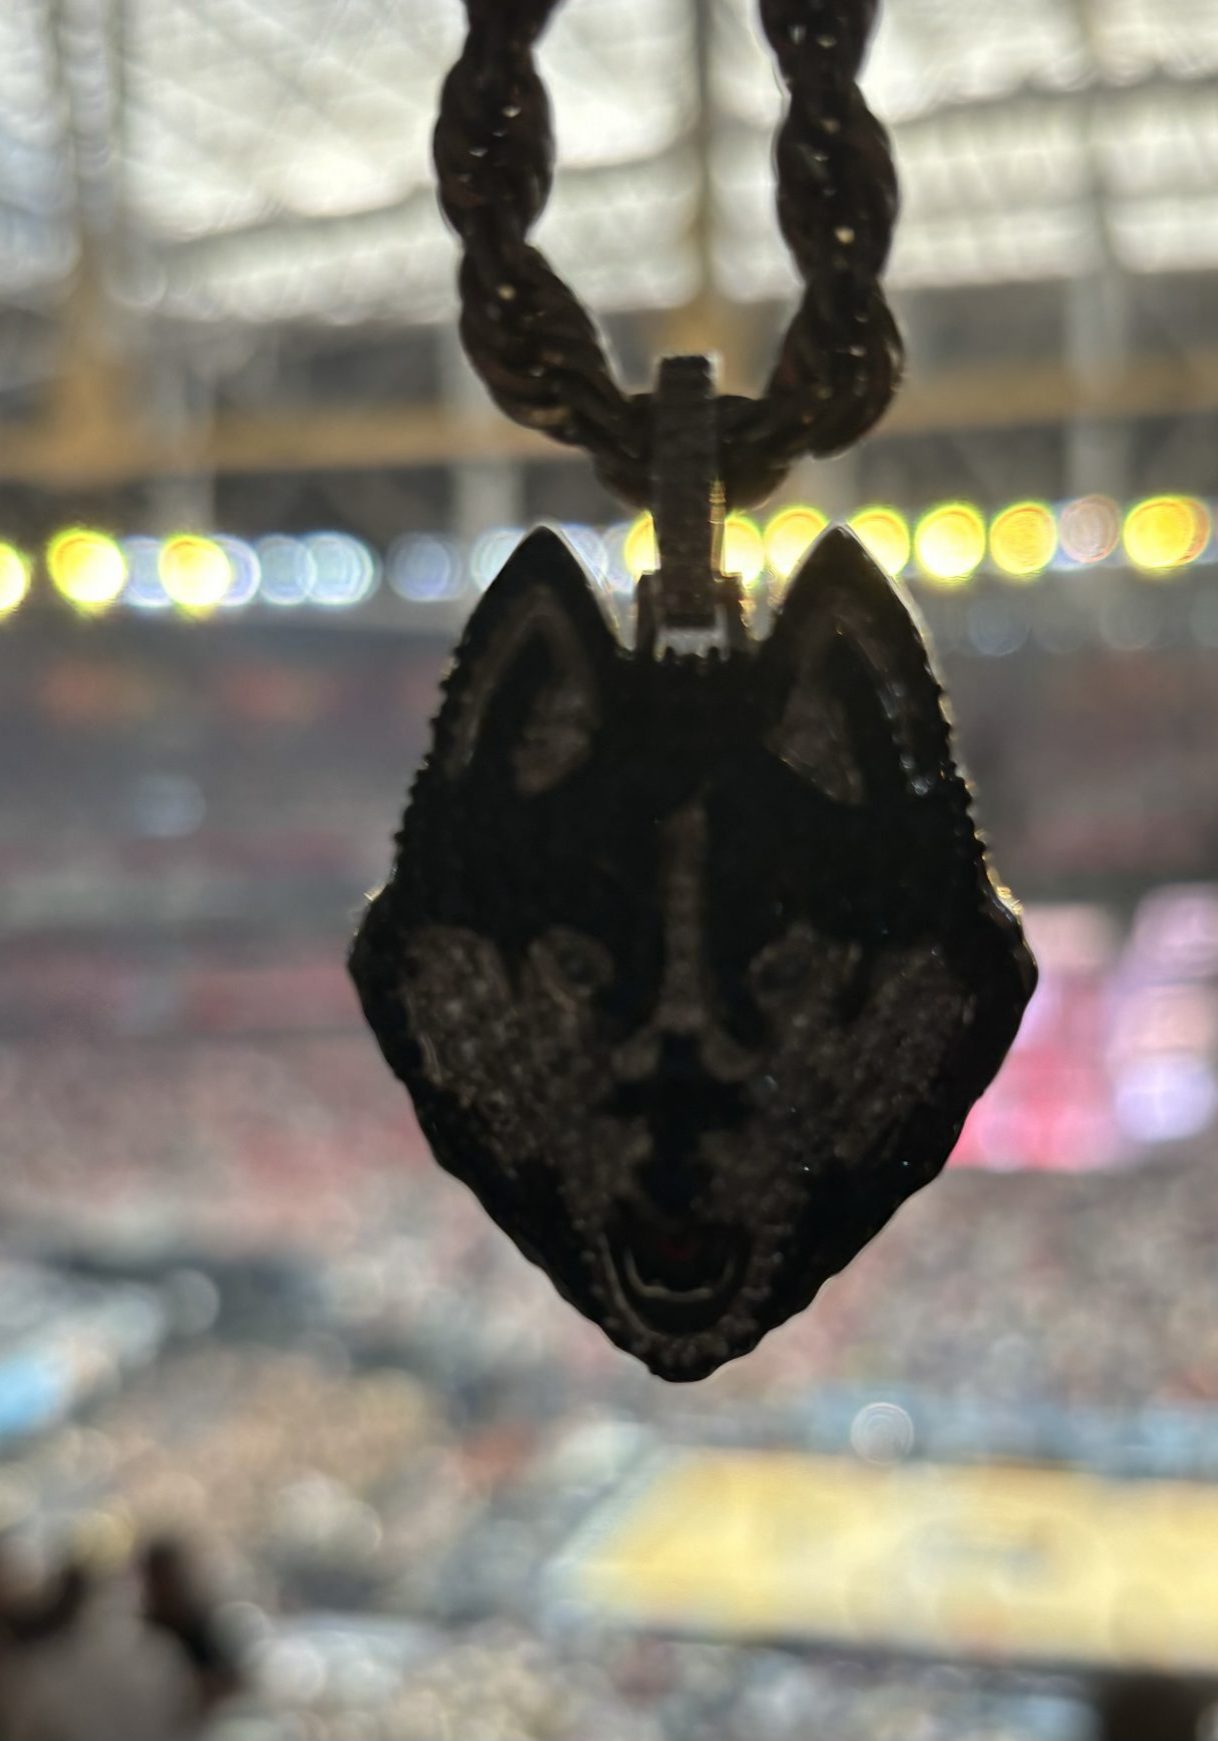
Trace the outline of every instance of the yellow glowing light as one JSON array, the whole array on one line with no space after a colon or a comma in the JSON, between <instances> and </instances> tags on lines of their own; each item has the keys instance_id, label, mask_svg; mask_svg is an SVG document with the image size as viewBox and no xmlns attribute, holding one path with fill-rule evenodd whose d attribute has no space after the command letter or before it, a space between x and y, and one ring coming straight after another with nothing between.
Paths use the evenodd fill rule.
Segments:
<instances>
[{"instance_id":1,"label":"yellow glowing light","mask_svg":"<svg viewBox=\"0 0 1218 1741\"><path fill-rule=\"evenodd\" d=\"M892 578L899 577L907 565L911 550L911 535L907 521L896 509L883 506L874 506L860 510L850 518L849 524L874 560Z\"/></svg>"},{"instance_id":2,"label":"yellow glowing light","mask_svg":"<svg viewBox=\"0 0 1218 1741\"><path fill-rule=\"evenodd\" d=\"M762 576L766 563L766 547L762 534L756 523L749 516L739 513L729 514L724 522L721 557L721 569L725 574L738 576L746 590L755 587Z\"/></svg>"},{"instance_id":3,"label":"yellow glowing light","mask_svg":"<svg viewBox=\"0 0 1218 1741\"><path fill-rule=\"evenodd\" d=\"M31 576L31 565L28 557L11 545L0 542L0 616L7 615L17 608L28 593Z\"/></svg>"},{"instance_id":4,"label":"yellow glowing light","mask_svg":"<svg viewBox=\"0 0 1218 1741\"><path fill-rule=\"evenodd\" d=\"M1119 541L1121 529L1120 513L1116 503L1110 497L1093 494L1067 502L1060 511L1059 528L1061 549L1070 560L1082 564L1098 563L1111 555Z\"/></svg>"},{"instance_id":5,"label":"yellow glowing light","mask_svg":"<svg viewBox=\"0 0 1218 1741\"><path fill-rule=\"evenodd\" d=\"M1159 496L1134 504L1125 517L1123 537L1126 554L1135 567L1150 576L1162 576L1190 564L1204 550L1211 533L1210 515L1203 504L1191 498L1175 496Z\"/></svg>"},{"instance_id":6,"label":"yellow glowing light","mask_svg":"<svg viewBox=\"0 0 1218 1741\"><path fill-rule=\"evenodd\" d=\"M1009 579L1033 580L1047 568L1057 551L1058 539L1057 525L1052 509L1042 502L1029 501L1013 504L994 517L990 529L990 554L996 568Z\"/></svg>"},{"instance_id":7,"label":"yellow glowing light","mask_svg":"<svg viewBox=\"0 0 1218 1741\"><path fill-rule=\"evenodd\" d=\"M765 548L761 532L751 518L742 514L728 515L724 525L721 564L725 573L738 575L746 587L755 586L765 568ZM656 570L659 561L652 516L645 512L632 523L623 540L622 555L626 568L636 583L643 574Z\"/></svg>"},{"instance_id":8,"label":"yellow glowing light","mask_svg":"<svg viewBox=\"0 0 1218 1741\"><path fill-rule=\"evenodd\" d=\"M625 536L622 553L625 564L633 579L637 582L643 574L654 571L659 564L652 516L648 513L642 513L631 525Z\"/></svg>"},{"instance_id":9,"label":"yellow glowing light","mask_svg":"<svg viewBox=\"0 0 1218 1741\"><path fill-rule=\"evenodd\" d=\"M914 533L914 551L923 574L933 582L946 587L963 585L983 561L986 549L986 529L983 517L973 505L954 501L933 508L920 519Z\"/></svg>"},{"instance_id":10,"label":"yellow glowing light","mask_svg":"<svg viewBox=\"0 0 1218 1741\"><path fill-rule=\"evenodd\" d=\"M223 548L215 540L191 534L180 534L167 539L161 548L158 559L158 574L167 596L182 609L193 614L203 614L213 609L224 600L233 582L233 564Z\"/></svg>"},{"instance_id":11,"label":"yellow glowing light","mask_svg":"<svg viewBox=\"0 0 1218 1741\"><path fill-rule=\"evenodd\" d=\"M122 591L127 579L127 562L122 550L115 540L100 532L82 528L69 528L55 535L48 544L46 558L49 575L57 590L78 609L87 612L101 611L114 602Z\"/></svg>"},{"instance_id":12,"label":"yellow glowing light","mask_svg":"<svg viewBox=\"0 0 1218 1741\"><path fill-rule=\"evenodd\" d=\"M780 511L770 520L765 533L765 553L769 569L777 580L786 582L810 547L825 529L828 523L826 516L814 508L803 506L793 506Z\"/></svg>"}]
</instances>

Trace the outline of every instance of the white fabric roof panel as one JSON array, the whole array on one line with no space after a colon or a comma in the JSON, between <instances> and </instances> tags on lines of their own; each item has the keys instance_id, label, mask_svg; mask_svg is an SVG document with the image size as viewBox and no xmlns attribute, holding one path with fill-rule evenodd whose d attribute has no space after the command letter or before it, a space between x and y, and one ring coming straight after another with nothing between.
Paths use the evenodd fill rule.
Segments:
<instances>
[{"instance_id":1,"label":"white fabric roof panel","mask_svg":"<svg viewBox=\"0 0 1218 1741\"><path fill-rule=\"evenodd\" d=\"M57 85L55 56L42 0L6 0L0 7L0 297L10 301L34 301L65 278L75 259L73 205L69 167L65 146L66 116Z\"/></svg>"},{"instance_id":2,"label":"white fabric roof panel","mask_svg":"<svg viewBox=\"0 0 1218 1741\"><path fill-rule=\"evenodd\" d=\"M892 129L901 182L902 212L889 277L897 285L931 286L1069 276L1092 270L1107 250L1131 272L1218 268L1218 94L1211 76L1218 67L1218 8L1209 0L1187 0L1172 9L1122 0L888 0L863 81L870 103ZM774 71L753 24L750 0L715 0L716 92L728 122L714 156L718 277L738 295L768 296L788 292L795 282L772 220L770 138L781 104ZM738 262L749 259L748 283L740 285Z\"/></svg>"},{"instance_id":3,"label":"white fabric roof panel","mask_svg":"<svg viewBox=\"0 0 1218 1741\"><path fill-rule=\"evenodd\" d=\"M458 0L37 0L0 4L0 300L38 302L52 296L72 269L82 210L102 230L111 280L137 305L206 320L431 320L451 310L455 250L434 207L429 150L438 86L462 39ZM1218 5L1199 0L888 0L865 78L870 101L895 131L905 208L891 269L895 284L955 284L1067 275L1090 269L1106 248L1135 272L1218 267ZM697 288L696 20L709 20L715 137L712 161L714 269L723 290L745 299L785 293L794 281L774 224L770 140L781 94L749 0L567 0L545 39L542 57L555 108L561 173L539 237L558 265L600 309L673 305ZM82 166L111 187L100 208L81 192Z\"/></svg>"},{"instance_id":4,"label":"white fabric roof panel","mask_svg":"<svg viewBox=\"0 0 1218 1741\"><path fill-rule=\"evenodd\" d=\"M128 30L127 183L136 224L159 246L165 277L148 288L183 313L264 319L302 316L432 318L451 307L454 248L435 212L429 145L439 85L461 42L461 13L455 0L391 7L369 0L338 7L326 0L130 0L138 21ZM682 145L695 120L696 94L691 16L684 0L583 0L564 9L545 39L544 58L563 170L541 235L558 260L570 260L587 294L611 306L643 306L683 299L692 286L696 261L681 239L690 230L689 172ZM638 237L651 233L672 241L641 250ZM194 244L175 261L174 242Z\"/></svg>"}]
</instances>

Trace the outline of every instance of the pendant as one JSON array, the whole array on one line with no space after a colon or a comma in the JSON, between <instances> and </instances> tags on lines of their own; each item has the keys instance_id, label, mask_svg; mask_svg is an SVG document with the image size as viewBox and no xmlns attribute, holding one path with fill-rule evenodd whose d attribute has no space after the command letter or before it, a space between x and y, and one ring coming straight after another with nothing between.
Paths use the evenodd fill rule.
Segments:
<instances>
[{"instance_id":1,"label":"pendant","mask_svg":"<svg viewBox=\"0 0 1218 1741\"><path fill-rule=\"evenodd\" d=\"M349 963L365 1012L389 1064L408 1089L432 1151L576 1308L665 1380L701 1379L802 1308L947 1160L969 1108L991 1080L1014 1037L1037 975L1016 915L991 878L924 640L905 599L847 530L826 531L793 579L767 639L754 643L743 629L738 589L717 575L713 400L704 359L669 359L661 373L656 502L661 568L642 588L635 648L622 646L572 551L547 529L526 537L473 611L445 685L431 750L414 784L391 879L367 907Z\"/></svg>"}]
</instances>

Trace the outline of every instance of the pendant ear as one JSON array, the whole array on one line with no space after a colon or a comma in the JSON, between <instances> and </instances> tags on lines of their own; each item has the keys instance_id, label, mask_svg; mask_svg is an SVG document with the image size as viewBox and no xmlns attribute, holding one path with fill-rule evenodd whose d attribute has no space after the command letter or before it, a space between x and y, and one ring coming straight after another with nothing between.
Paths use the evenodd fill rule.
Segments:
<instances>
[{"instance_id":1,"label":"pendant ear","mask_svg":"<svg viewBox=\"0 0 1218 1741\"><path fill-rule=\"evenodd\" d=\"M759 654L774 715L767 742L772 752L838 802L855 804L922 796L955 775L942 693L917 619L894 585L851 532L837 526L823 534L792 580L771 633Z\"/></svg>"},{"instance_id":2,"label":"pendant ear","mask_svg":"<svg viewBox=\"0 0 1218 1741\"><path fill-rule=\"evenodd\" d=\"M445 685L446 695L436 726L436 763L449 781L460 781L475 769L507 784L524 798L539 795L557 785L588 757L604 718L605 696L617 644L576 558L557 534L542 528L522 541L472 613Z\"/></svg>"}]
</instances>

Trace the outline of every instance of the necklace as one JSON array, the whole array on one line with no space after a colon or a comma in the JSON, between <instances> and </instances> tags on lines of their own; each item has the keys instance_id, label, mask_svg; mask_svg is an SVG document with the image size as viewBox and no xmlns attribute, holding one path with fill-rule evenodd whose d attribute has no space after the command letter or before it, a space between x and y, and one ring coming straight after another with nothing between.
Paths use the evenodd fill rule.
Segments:
<instances>
[{"instance_id":1,"label":"necklace","mask_svg":"<svg viewBox=\"0 0 1218 1741\"><path fill-rule=\"evenodd\" d=\"M434 1154L577 1308L664 1379L700 1379L799 1310L947 1160L969 1108L993 1077L1014 1037L1037 975L1014 908L995 884L974 825L925 641L907 602L847 530L825 532L793 578L766 640L751 637L737 581L719 571L723 509L765 496L800 453L830 454L860 438L885 410L900 377L901 345L879 283L895 219L897 186L887 140L856 85L877 0L761 0L761 19L791 99L777 139L778 219L806 286L762 398L716 397L705 357L665 358L652 395L621 392L588 314L526 238L548 195L554 162L547 103L531 51L558 0L467 0L468 40L445 85L434 143L442 207L462 240L462 340L496 401L514 419L587 450L607 487L654 512L660 566L639 584L633 647L615 636L573 552L545 528L525 537L469 618L398 837L392 877L365 911L349 960L365 1013L390 1066L407 1087Z\"/></svg>"}]
</instances>

